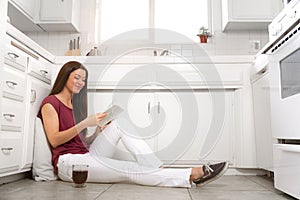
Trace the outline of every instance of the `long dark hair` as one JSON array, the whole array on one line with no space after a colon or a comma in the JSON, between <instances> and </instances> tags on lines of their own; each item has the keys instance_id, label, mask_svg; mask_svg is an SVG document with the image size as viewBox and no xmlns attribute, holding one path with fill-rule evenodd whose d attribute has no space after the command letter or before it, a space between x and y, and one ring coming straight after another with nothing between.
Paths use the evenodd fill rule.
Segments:
<instances>
[{"instance_id":1,"label":"long dark hair","mask_svg":"<svg viewBox=\"0 0 300 200\"><path fill-rule=\"evenodd\" d=\"M63 65L58 74L52 89L49 95L53 95L57 94L61 92L65 86L69 77L72 72L78 69L81 69L85 70L86 74L86 83L79 93L77 94L73 94L72 101L73 109L73 113L75 118L75 122L77 123L81 121L87 117L87 88L88 72L87 70L82 63L75 61L69 61ZM86 133L86 130L82 131Z\"/></svg>"}]
</instances>

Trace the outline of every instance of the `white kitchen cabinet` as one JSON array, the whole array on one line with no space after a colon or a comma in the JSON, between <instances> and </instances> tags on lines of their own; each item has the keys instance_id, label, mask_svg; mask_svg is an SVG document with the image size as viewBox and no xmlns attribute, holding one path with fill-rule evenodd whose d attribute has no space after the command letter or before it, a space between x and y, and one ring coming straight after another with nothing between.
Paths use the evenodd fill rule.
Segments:
<instances>
[{"instance_id":1,"label":"white kitchen cabinet","mask_svg":"<svg viewBox=\"0 0 300 200\"><path fill-rule=\"evenodd\" d=\"M6 36L4 55L5 59L4 63L9 66L13 68L17 69L23 72L25 72L27 67L27 61L28 55L26 55L26 53L19 48L17 47L20 47L18 43L14 40Z\"/></svg>"},{"instance_id":2,"label":"white kitchen cabinet","mask_svg":"<svg viewBox=\"0 0 300 200\"><path fill-rule=\"evenodd\" d=\"M1 117L0 148L0 177L2 172L9 172L19 169L20 163L22 148L21 144L23 136L24 118L25 108L24 90L20 92L15 92L15 88L18 91L18 83L22 83L22 85L25 85L25 76L17 76L17 72L9 77L8 77L1 81L1 87L4 88L1 98L2 99L1 112ZM9 90L2 87L10 81L17 84L12 84ZM13 82L15 81L10 78L14 76L20 78L17 82Z\"/></svg>"},{"instance_id":3,"label":"white kitchen cabinet","mask_svg":"<svg viewBox=\"0 0 300 200\"><path fill-rule=\"evenodd\" d=\"M150 115L150 107L153 102L153 93L145 92L138 92L131 94L129 98L126 102L121 99L127 99L129 94L128 90L124 90L116 92L113 90L89 90L88 97L89 106L88 107L88 114L94 114L100 112L104 112L111 104L115 104L119 105L123 108L125 108L125 112L121 115L123 116L128 113L127 118L136 128L138 135L141 129L151 126L152 121ZM144 137L141 134L141 136L149 145L155 151L155 144L153 138ZM88 128L90 135L94 131L95 127L90 127L92 128ZM123 144L120 144L119 149L124 150ZM147 132L152 132L152 128L150 128L151 130ZM127 102L127 105L123 104ZM117 157L120 155L116 155Z\"/></svg>"},{"instance_id":4,"label":"white kitchen cabinet","mask_svg":"<svg viewBox=\"0 0 300 200\"><path fill-rule=\"evenodd\" d=\"M74 31L78 32L79 31L80 9L80 0L40 0L40 4L39 13L40 13L39 18L36 23L38 23L44 30L49 31Z\"/></svg>"},{"instance_id":5,"label":"white kitchen cabinet","mask_svg":"<svg viewBox=\"0 0 300 200\"><path fill-rule=\"evenodd\" d=\"M130 110L127 117L138 126L138 131L150 146L164 162L173 166L187 166L198 165L205 162L216 162L222 160L229 160L233 167L244 168L256 168L256 153L253 116L252 93L249 70L253 59L239 59L235 57L231 61L212 58L216 68L212 68L203 60L195 58L196 64L202 67L200 76L188 63L168 58L154 59L150 57L128 57L120 59L112 64L110 57L92 57L85 59L72 57L74 58L61 58L59 66L71 59L83 62L89 71L88 89L94 96L94 102L99 108L93 111L104 111L110 103L118 103L119 99L126 104L125 108ZM178 131L182 118L193 121L191 116L182 117L182 109L179 105L180 101L173 96L172 91L183 93L194 90L200 112L198 116L201 126L191 144L186 144L181 153L174 156L172 152L168 155L170 149L178 149L177 142L173 148L174 139L178 138ZM207 130L210 123L210 114L217 112L211 106L210 92L221 92L225 88L225 114L219 138L206 137ZM210 72L218 72L222 82L218 81L218 77L211 77L207 82L202 74L210 74ZM127 99L117 98L111 95L116 92L121 93L131 93ZM162 111L166 111L166 121L161 120L164 116ZM160 124L164 124L163 129L157 131ZM156 68L152 63L165 66ZM180 74L181 80L175 74ZM106 105L101 108L99 104ZM147 127L147 132L142 131ZM150 132L158 134L151 135ZM159 108L161 113L157 113ZM160 150L168 149L164 152ZM212 124L211 128L216 127Z\"/></svg>"},{"instance_id":6,"label":"white kitchen cabinet","mask_svg":"<svg viewBox=\"0 0 300 200\"><path fill-rule=\"evenodd\" d=\"M25 111L25 104L26 76L24 71L28 62L20 62L24 56L23 54L17 54L18 51L12 47L12 48L5 50L6 54L5 55L4 67L1 72L4 77L1 80L2 95L1 96L1 115L0 128L1 126L0 135L0 177L2 173L11 173L19 169L22 151L22 142L24 133ZM13 53L11 58L9 53Z\"/></svg>"},{"instance_id":7,"label":"white kitchen cabinet","mask_svg":"<svg viewBox=\"0 0 300 200\"><path fill-rule=\"evenodd\" d=\"M128 117L131 122L136 128L136 136L142 139L147 142L147 143L154 152L157 153L163 149L165 145L163 144L159 145L159 136L162 135L168 134L168 131L175 132L174 129L176 130L176 123L174 123L180 116L178 113L178 106L174 103L174 99L171 98L172 94L169 92L158 92L154 90L149 90L138 90L131 93L126 94L123 98L118 96L116 98L113 102L121 105L125 103L128 96L128 108L127 106ZM165 103L165 99L162 97L167 97L169 101L166 107ZM173 126L169 126L171 122ZM176 105L173 107L170 105Z\"/></svg>"},{"instance_id":8,"label":"white kitchen cabinet","mask_svg":"<svg viewBox=\"0 0 300 200\"><path fill-rule=\"evenodd\" d=\"M79 32L80 14L80 0L53 0L49 1L45 0L9 0L8 7L8 15L12 24L20 30L23 31L60 31Z\"/></svg>"},{"instance_id":9,"label":"white kitchen cabinet","mask_svg":"<svg viewBox=\"0 0 300 200\"><path fill-rule=\"evenodd\" d=\"M169 126L164 126L164 130L158 135L158 148L169 146L168 152L176 151L176 149L180 148L182 152L179 154L165 153L161 159L170 164L186 165L188 164L197 165L209 162L215 162L227 160L233 163L233 140L234 118L233 114L234 110L233 103L234 105L234 90L226 90L224 94L225 96L225 112L224 121L221 126L222 128L217 137L213 136L209 131L211 127L216 125L212 120L213 114L220 115L213 110L213 105L210 91L203 89L205 90L184 91L179 92L178 96L182 95L191 98L190 94L194 95L198 107L194 108L194 104L189 102L193 108L182 108L188 111L188 116L186 116L181 108L183 104L167 94L159 94L160 103L163 108L169 108L169 116L166 120L170 122ZM190 113L189 109L198 109L197 121L193 121L195 116L189 114ZM197 122L197 129L192 133L190 126L194 126ZM186 136L181 139L179 134L183 134ZM183 132L178 132L181 127ZM223 91L214 91L218 93ZM183 142L185 145L181 146ZM208 142L206 145L203 143ZM179 140L176 140L178 136ZM205 155L201 155L205 152Z\"/></svg>"},{"instance_id":10,"label":"white kitchen cabinet","mask_svg":"<svg viewBox=\"0 0 300 200\"><path fill-rule=\"evenodd\" d=\"M45 81L43 81L35 77L31 76L27 76L26 102L26 108L25 117L26 115L25 124L25 129L23 143L23 150L22 163L21 168L29 168L32 166L33 156L34 132L35 134L34 126L35 128L35 119L38 113L42 100L49 94L50 90L50 83L47 83L48 80L45 77Z\"/></svg>"},{"instance_id":11,"label":"white kitchen cabinet","mask_svg":"<svg viewBox=\"0 0 300 200\"><path fill-rule=\"evenodd\" d=\"M212 148L206 157L201 158L200 154L204 143L208 137L207 132L210 128L213 112L211 96L208 90L198 90L193 92L192 90L178 90L174 91L164 90L142 89L133 91L124 89L117 92L113 90L101 90L89 92L89 114L105 110L110 103L121 105L128 113L127 117L136 128L136 132L133 136L137 136L146 141L159 158L163 161L165 165L198 165L205 162L215 162L225 160L233 162L233 114L234 110L233 103L234 90L225 91L225 105L226 109L225 113L224 124L219 137L215 139L210 147ZM192 115L189 115L190 109L198 109L198 120L193 120ZM196 101L192 104L188 100L193 95ZM195 126L194 132L190 131L189 126ZM122 143L119 148L124 151ZM115 156L120 158L120 155Z\"/></svg>"},{"instance_id":12,"label":"white kitchen cabinet","mask_svg":"<svg viewBox=\"0 0 300 200\"><path fill-rule=\"evenodd\" d=\"M50 89L51 75L51 71L46 67L49 62L41 57L38 57L34 52L17 40L5 34L5 41L2 46L4 46L4 67L0 70L3 77L1 80L1 93L0 142L0 177L15 174L22 172L31 170L33 153L34 133L34 120L36 117L41 101L48 93Z\"/></svg>"},{"instance_id":13,"label":"white kitchen cabinet","mask_svg":"<svg viewBox=\"0 0 300 200\"><path fill-rule=\"evenodd\" d=\"M16 7L20 10L25 13L27 17L28 17L32 20L36 19L35 18L36 11L37 7L36 6L38 2L38 0L9 0L9 1L12 5Z\"/></svg>"},{"instance_id":14,"label":"white kitchen cabinet","mask_svg":"<svg viewBox=\"0 0 300 200\"><path fill-rule=\"evenodd\" d=\"M268 30L268 25L273 19L283 8L283 4L281 0L254 0L250 1L246 0L222 0L222 27L223 31L230 30L246 30L252 29L254 30L261 29Z\"/></svg>"},{"instance_id":15,"label":"white kitchen cabinet","mask_svg":"<svg viewBox=\"0 0 300 200\"><path fill-rule=\"evenodd\" d=\"M25 0L10 0L9 2L8 0L7 14L10 20L10 23L19 30L25 32L40 32L45 31L35 24L35 21L38 16L39 10L38 12L39 6L39 0L29 0L25 2Z\"/></svg>"},{"instance_id":16,"label":"white kitchen cabinet","mask_svg":"<svg viewBox=\"0 0 300 200\"><path fill-rule=\"evenodd\" d=\"M32 77L33 77L45 83L50 84L51 82L52 75L52 71L49 68L49 62L46 61L40 57L39 60L35 59L30 57L28 60L28 65L27 74L29 74L31 78Z\"/></svg>"},{"instance_id":17,"label":"white kitchen cabinet","mask_svg":"<svg viewBox=\"0 0 300 200\"><path fill-rule=\"evenodd\" d=\"M1 131L0 140L0 178L2 173L8 173L19 170L22 149L21 147L22 143L21 134L23 133L17 133L15 132L13 133L9 131Z\"/></svg>"},{"instance_id":18,"label":"white kitchen cabinet","mask_svg":"<svg viewBox=\"0 0 300 200\"><path fill-rule=\"evenodd\" d=\"M269 74L267 71L265 74L261 75L261 77L254 81L252 89L253 89L253 95L254 117L256 142L257 162L258 167L270 171L274 171L273 162L273 143L275 143L272 138L271 125L270 117L271 113L270 108L270 97Z\"/></svg>"},{"instance_id":19,"label":"white kitchen cabinet","mask_svg":"<svg viewBox=\"0 0 300 200\"><path fill-rule=\"evenodd\" d=\"M0 72L2 72L4 67L4 55L5 45L3 45L5 42L4 38L5 36L5 27L1 25L6 23L7 4L5 1L0 1L0 41ZM4 156L8 158L9 160L10 156L5 156L2 152L0 154L0 170L1 172L3 168L7 168L4 165ZM2 113L2 104L3 100L2 95L3 92L2 91L3 89L1 85L0 90L0 113ZM0 143L1 148L12 148L12 147L7 146L3 146L2 141L4 141L1 135ZM3 80L4 76L2 75L5 75L1 73L0 78L1 76L1 81ZM13 165L11 164L7 164L11 167ZM6 153L11 153L11 151L10 151ZM0 133L2 136L2 132L0 132ZM1 149L0 150L0 151L3 151Z\"/></svg>"},{"instance_id":20,"label":"white kitchen cabinet","mask_svg":"<svg viewBox=\"0 0 300 200\"><path fill-rule=\"evenodd\" d=\"M101 112L101 113L103 112L111 105L112 101L112 92L111 90L107 91L103 91L101 92L94 90L88 90L88 115L92 115ZM91 136L94 132L96 127L88 127L88 132Z\"/></svg>"}]
</instances>

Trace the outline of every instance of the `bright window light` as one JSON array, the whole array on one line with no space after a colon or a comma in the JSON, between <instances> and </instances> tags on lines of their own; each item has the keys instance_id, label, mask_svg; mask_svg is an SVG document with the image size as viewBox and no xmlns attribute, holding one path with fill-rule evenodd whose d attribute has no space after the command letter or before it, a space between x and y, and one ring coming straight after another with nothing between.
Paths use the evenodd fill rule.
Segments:
<instances>
[{"instance_id":1,"label":"bright window light","mask_svg":"<svg viewBox=\"0 0 300 200\"><path fill-rule=\"evenodd\" d=\"M145 28L149 28L149 0L102 0L101 17L101 26L100 28L101 40L106 40L121 33L129 31L136 29Z\"/></svg>"},{"instance_id":2,"label":"bright window light","mask_svg":"<svg viewBox=\"0 0 300 200\"><path fill-rule=\"evenodd\" d=\"M195 41L200 39L196 36L200 27L203 26L208 27L208 23L207 0L155 0L155 27L160 28L172 30L184 35Z\"/></svg>"},{"instance_id":3,"label":"bright window light","mask_svg":"<svg viewBox=\"0 0 300 200\"><path fill-rule=\"evenodd\" d=\"M101 7L99 16L100 20L99 32L100 38L103 41L122 33L136 29L153 27L156 28L168 29L177 32L186 36L193 41L197 41L200 39L196 36L201 26L208 26L207 0L101 0ZM137 38L137 40L149 40L149 38Z\"/></svg>"}]
</instances>

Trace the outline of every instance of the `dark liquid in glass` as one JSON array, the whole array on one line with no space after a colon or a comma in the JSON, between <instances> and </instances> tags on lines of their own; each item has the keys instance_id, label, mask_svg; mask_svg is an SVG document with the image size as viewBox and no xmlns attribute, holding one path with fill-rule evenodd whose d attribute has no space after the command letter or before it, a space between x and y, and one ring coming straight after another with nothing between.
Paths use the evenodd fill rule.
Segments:
<instances>
[{"instance_id":1,"label":"dark liquid in glass","mask_svg":"<svg viewBox=\"0 0 300 200\"><path fill-rule=\"evenodd\" d=\"M74 183L78 184L82 184L86 182L88 174L88 171L73 171L72 174L72 176Z\"/></svg>"}]
</instances>

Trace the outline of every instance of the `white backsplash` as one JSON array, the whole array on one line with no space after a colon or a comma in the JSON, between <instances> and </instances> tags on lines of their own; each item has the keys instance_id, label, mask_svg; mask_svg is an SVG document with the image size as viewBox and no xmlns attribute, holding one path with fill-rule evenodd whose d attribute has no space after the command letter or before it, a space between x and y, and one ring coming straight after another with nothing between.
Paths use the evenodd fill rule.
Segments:
<instances>
[{"instance_id":1,"label":"white backsplash","mask_svg":"<svg viewBox=\"0 0 300 200\"><path fill-rule=\"evenodd\" d=\"M257 50L253 49L253 41L259 41L262 48L268 41L268 35L267 31L238 31L227 33L221 32L214 32L213 37L209 38L208 43L199 45L210 55L252 55L257 53ZM50 52L55 55L62 56L66 53L69 47L69 41L76 38L80 35L81 43L81 55L86 55L93 46L94 44L90 38L88 33L80 33L58 32L41 33L37 32L27 32L26 34L35 41ZM161 44L162 48L165 48L184 56L193 56L197 55L198 43L197 42L190 44ZM104 48L108 49L102 49L103 54L117 55L122 52L122 48L131 48L123 45L111 45ZM140 55L144 52L139 52Z\"/></svg>"}]
</instances>

